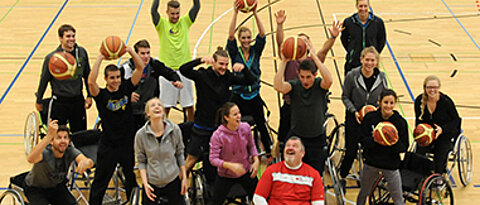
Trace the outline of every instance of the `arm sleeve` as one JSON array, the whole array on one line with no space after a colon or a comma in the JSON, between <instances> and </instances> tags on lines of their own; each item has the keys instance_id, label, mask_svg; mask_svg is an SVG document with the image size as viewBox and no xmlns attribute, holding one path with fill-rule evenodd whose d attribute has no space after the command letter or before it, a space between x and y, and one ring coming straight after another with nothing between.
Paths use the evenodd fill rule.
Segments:
<instances>
[{"instance_id":1,"label":"arm sleeve","mask_svg":"<svg viewBox=\"0 0 480 205\"><path fill-rule=\"evenodd\" d=\"M407 123L406 123L405 119L402 118L401 122L397 127L398 132L399 140L396 144L391 147L398 153L406 152L409 145L409 140Z\"/></svg>"},{"instance_id":2,"label":"arm sleeve","mask_svg":"<svg viewBox=\"0 0 480 205\"><path fill-rule=\"evenodd\" d=\"M445 109L448 115L452 120L451 120L447 123L443 125L442 129L448 131L448 133L454 133L459 132L460 124L461 120L455 105L453 101L448 97L447 96L446 108L447 109ZM451 137L455 137L457 136L453 136Z\"/></svg>"},{"instance_id":3,"label":"arm sleeve","mask_svg":"<svg viewBox=\"0 0 480 205\"><path fill-rule=\"evenodd\" d=\"M181 65L179 69L182 75L183 75L186 77L195 81L195 80L197 76L196 73L198 72L194 70L194 66L195 67L201 64L201 60L202 59L198 58L194 60L193 60L182 65Z\"/></svg>"},{"instance_id":4,"label":"arm sleeve","mask_svg":"<svg viewBox=\"0 0 480 205\"><path fill-rule=\"evenodd\" d=\"M421 123L424 123L425 121L420 119L421 111L421 106L420 108L421 102L421 97L422 99L421 95L418 97L417 97L414 103L415 119L415 125L417 125Z\"/></svg>"},{"instance_id":5,"label":"arm sleeve","mask_svg":"<svg viewBox=\"0 0 480 205\"><path fill-rule=\"evenodd\" d=\"M347 20L346 18L343 22L343 26L346 28L341 32L341 42L345 50L349 49L348 48L349 38L350 33L349 35L349 29L348 27Z\"/></svg>"},{"instance_id":6,"label":"arm sleeve","mask_svg":"<svg viewBox=\"0 0 480 205\"><path fill-rule=\"evenodd\" d=\"M379 18L378 17L379 23L378 21L379 26L378 30L377 39L378 42L377 43L378 46L377 47L378 52L381 53L385 45L386 41L386 34L384 22Z\"/></svg>"},{"instance_id":7,"label":"arm sleeve","mask_svg":"<svg viewBox=\"0 0 480 205\"><path fill-rule=\"evenodd\" d=\"M362 146L366 148L370 148L374 146L376 142L373 139L372 134L373 118L371 115L374 113L367 113L364 118L361 124L360 136L359 141L361 142Z\"/></svg>"},{"instance_id":8,"label":"arm sleeve","mask_svg":"<svg viewBox=\"0 0 480 205\"><path fill-rule=\"evenodd\" d=\"M262 53L264 49L266 42L266 36L262 37L258 34L257 35L255 41L255 43L253 47L255 51L256 54L260 56L261 56Z\"/></svg>"},{"instance_id":9,"label":"arm sleeve","mask_svg":"<svg viewBox=\"0 0 480 205\"><path fill-rule=\"evenodd\" d=\"M220 153L222 149L222 144L217 132L213 132L215 133L212 135L209 145L210 143L210 148L209 159L212 166L217 167L222 167L224 162L224 160L220 159Z\"/></svg>"},{"instance_id":10,"label":"arm sleeve","mask_svg":"<svg viewBox=\"0 0 480 205\"><path fill-rule=\"evenodd\" d=\"M158 79L159 76L163 76L164 77L168 80L173 82L180 81L180 77L179 76L175 71L168 67L162 62L158 61L154 61L152 69L154 69L154 76L152 76L156 79Z\"/></svg>"},{"instance_id":11,"label":"arm sleeve","mask_svg":"<svg viewBox=\"0 0 480 205\"><path fill-rule=\"evenodd\" d=\"M232 60L233 63L233 59L238 55L239 55L238 50L236 39L235 37L233 40L227 40L227 42L226 49L229 55Z\"/></svg>"},{"instance_id":12,"label":"arm sleeve","mask_svg":"<svg viewBox=\"0 0 480 205\"><path fill-rule=\"evenodd\" d=\"M345 106L347 111L351 113L355 113L357 111L353 103L350 98L352 92L354 88L354 84L353 73L349 72L351 73L348 73L345 79L343 92L342 95L342 100Z\"/></svg>"},{"instance_id":13,"label":"arm sleeve","mask_svg":"<svg viewBox=\"0 0 480 205\"><path fill-rule=\"evenodd\" d=\"M257 196L262 197L267 200L270 196L272 189L273 180L272 175L272 166L268 167L262 175L257 184L255 191L255 195L259 195ZM284 162L279 162L282 163Z\"/></svg>"},{"instance_id":14,"label":"arm sleeve","mask_svg":"<svg viewBox=\"0 0 480 205\"><path fill-rule=\"evenodd\" d=\"M175 123L174 127L174 131L176 142L176 152L175 154L177 162L178 165L181 166L185 165L184 150L184 145L180 128Z\"/></svg>"},{"instance_id":15,"label":"arm sleeve","mask_svg":"<svg viewBox=\"0 0 480 205\"><path fill-rule=\"evenodd\" d=\"M87 94L87 97L92 97L92 96L89 89L88 81L88 77L90 73L91 70L89 62L88 54L86 50L82 49L82 52L84 52L84 56L85 60L82 64L84 68L83 73L84 82Z\"/></svg>"},{"instance_id":16,"label":"arm sleeve","mask_svg":"<svg viewBox=\"0 0 480 205\"><path fill-rule=\"evenodd\" d=\"M253 136L250 128L249 125L246 125L248 131L246 132L247 136L246 135L247 141L247 145L249 156L253 157L258 156L256 145L255 145Z\"/></svg>"},{"instance_id":17,"label":"arm sleeve","mask_svg":"<svg viewBox=\"0 0 480 205\"><path fill-rule=\"evenodd\" d=\"M268 205L268 204L267 200L263 197L259 195L255 194L254 193L253 200L253 204L258 205Z\"/></svg>"},{"instance_id":18,"label":"arm sleeve","mask_svg":"<svg viewBox=\"0 0 480 205\"><path fill-rule=\"evenodd\" d=\"M325 195L323 183L319 173L317 172L315 172L314 180L313 182L311 194L311 198L312 204L319 202L322 202L322 204L325 200Z\"/></svg>"},{"instance_id":19,"label":"arm sleeve","mask_svg":"<svg viewBox=\"0 0 480 205\"><path fill-rule=\"evenodd\" d=\"M193 0L193 5L189 12L189 17L191 21L191 22L195 22L197 15L200 9L200 0Z\"/></svg>"},{"instance_id":20,"label":"arm sleeve","mask_svg":"<svg viewBox=\"0 0 480 205\"><path fill-rule=\"evenodd\" d=\"M160 19L160 14L158 12L159 0L153 0L151 8L151 12L152 20L154 25L157 26L158 23Z\"/></svg>"},{"instance_id":21,"label":"arm sleeve","mask_svg":"<svg viewBox=\"0 0 480 205\"><path fill-rule=\"evenodd\" d=\"M256 79L246 66L245 67L240 73L232 74L232 73L228 71L228 75L230 76L230 80L229 81L231 86L232 84L237 85L250 85L256 81Z\"/></svg>"},{"instance_id":22,"label":"arm sleeve","mask_svg":"<svg viewBox=\"0 0 480 205\"><path fill-rule=\"evenodd\" d=\"M49 60L51 56L52 55L47 55L44 60L41 73L41 76L38 88L36 95L37 95L36 103L41 104L42 99L47 86L48 82L50 82L52 78L52 76L49 71L48 66Z\"/></svg>"},{"instance_id":23,"label":"arm sleeve","mask_svg":"<svg viewBox=\"0 0 480 205\"><path fill-rule=\"evenodd\" d=\"M147 158L146 155L143 145L141 141L141 137L139 133L140 131L136 134L134 145L136 159L138 168L141 169L146 169Z\"/></svg>"}]
</instances>

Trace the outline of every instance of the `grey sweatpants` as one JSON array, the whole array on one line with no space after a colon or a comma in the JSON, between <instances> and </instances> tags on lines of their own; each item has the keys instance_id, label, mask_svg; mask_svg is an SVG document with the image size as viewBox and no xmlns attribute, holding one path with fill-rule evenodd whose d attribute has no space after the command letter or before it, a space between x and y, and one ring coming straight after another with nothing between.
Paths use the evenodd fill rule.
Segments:
<instances>
[{"instance_id":1,"label":"grey sweatpants","mask_svg":"<svg viewBox=\"0 0 480 205\"><path fill-rule=\"evenodd\" d=\"M398 170L392 170L382 169L371 166L364 164L362 175L360 179L360 183L361 187L360 191L357 197L357 205L364 205L368 196L370 193L376 180L379 175L379 172L382 172L387 182L387 187L394 201L394 205L404 205L404 202L402 194L402 185L400 171Z\"/></svg>"}]
</instances>

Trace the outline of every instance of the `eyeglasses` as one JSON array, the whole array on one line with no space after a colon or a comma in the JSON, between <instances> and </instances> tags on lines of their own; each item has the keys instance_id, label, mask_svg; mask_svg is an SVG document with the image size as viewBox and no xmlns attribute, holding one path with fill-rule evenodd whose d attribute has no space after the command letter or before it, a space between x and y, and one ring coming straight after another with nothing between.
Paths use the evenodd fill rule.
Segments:
<instances>
[{"instance_id":1,"label":"eyeglasses","mask_svg":"<svg viewBox=\"0 0 480 205\"><path fill-rule=\"evenodd\" d=\"M426 89L429 90L434 90L435 88L435 90L440 88L440 86L426 86Z\"/></svg>"}]
</instances>

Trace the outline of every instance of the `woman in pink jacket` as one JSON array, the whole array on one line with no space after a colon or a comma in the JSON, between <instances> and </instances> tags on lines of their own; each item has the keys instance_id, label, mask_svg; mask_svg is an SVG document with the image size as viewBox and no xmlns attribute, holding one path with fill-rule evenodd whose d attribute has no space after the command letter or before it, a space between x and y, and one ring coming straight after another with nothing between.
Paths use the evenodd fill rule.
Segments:
<instances>
[{"instance_id":1,"label":"woman in pink jacket","mask_svg":"<svg viewBox=\"0 0 480 205\"><path fill-rule=\"evenodd\" d=\"M248 123L241 122L241 114L237 105L231 102L227 102L217 111L217 124L221 124L213 134L210 141L210 161L213 166L217 167L218 175L215 181L214 189L213 204L215 205L223 203L232 186L237 183L241 185L248 194L250 199L252 199L258 180L257 175L259 160L256 148L250 127Z\"/></svg>"}]
</instances>

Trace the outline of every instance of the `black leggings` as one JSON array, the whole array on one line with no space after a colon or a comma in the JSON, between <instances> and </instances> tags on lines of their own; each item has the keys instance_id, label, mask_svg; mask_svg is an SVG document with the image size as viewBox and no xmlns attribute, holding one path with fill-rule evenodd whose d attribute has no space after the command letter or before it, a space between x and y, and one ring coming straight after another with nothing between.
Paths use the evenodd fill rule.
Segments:
<instances>
[{"instance_id":1,"label":"black leggings","mask_svg":"<svg viewBox=\"0 0 480 205\"><path fill-rule=\"evenodd\" d=\"M30 205L46 205L50 204L55 205L72 205L77 204L77 202L72 194L68 189L64 183L62 183L53 188L41 188L31 187L24 184L25 189L24 193L28 200Z\"/></svg>"},{"instance_id":2,"label":"black leggings","mask_svg":"<svg viewBox=\"0 0 480 205\"><path fill-rule=\"evenodd\" d=\"M448 137L446 136L441 136L445 134L441 134L438 139L433 141L429 146L425 147L417 146L417 150L416 152L420 154L432 153L433 154L434 164L434 169L435 173L437 173L441 174L446 173L447 162L449 153L452 149L454 145L447 139L451 139L452 138L444 139L439 139L442 137Z\"/></svg>"},{"instance_id":3,"label":"black leggings","mask_svg":"<svg viewBox=\"0 0 480 205\"><path fill-rule=\"evenodd\" d=\"M347 177L357 154L359 146L358 143L359 134L361 130L360 129L360 125L356 120L355 114L351 113L347 111L346 115L345 128L345 146L346 150L345 155L340 168L340 176L343 178Z\"/></svg>"},{"instance_id":4,"label":"black leggings","mask_svg":"<svg viewBox=\"0 0 480 205\"><path fill-rule=\"evenodd\" d=\"M250 200L252 199L258 180L256 175L254 179L250 178L251 173L247 172L246 174L238 178L229 178L218 176L217 177L215 181L213 200L213 205L222 205L231 189L234 184L240 184L247 193Z\"/></svg>"},{"instance_id":5,"label":"black leggings","mask_svg":"<svg viewBox=\"0 0 480 205\"><path fill-rule=\"evenodd\" d=\"M156 201L151 201L146 195L145 190L145 186L142 192L142 204L145 205L155 205L159 204L157 202L163 198L168 200L168 204L175 205L183 205L185 204L184 197L180 194L181 188L181 182L178 176L177 178L162 188L160 188L151 184L149 185L154 189L153 193L157 196Z\"/></svg>"},{"instance_id":6,"label":"black leggings","mask_svg":"<svg viewBox=\"0 0 480 205\"><path fill-rule=\"evenodd\" d=\"M233 94L231 101L235 103L239 108L243 116L244 115L249 115L253 117L261 137L261 141L265 149L266 154L271 152L271 140L266 125L265 116L263 108L264 102L259 95L250 100L246 100L242 98L238 94Z\"/></svg>"}]
</instances>

